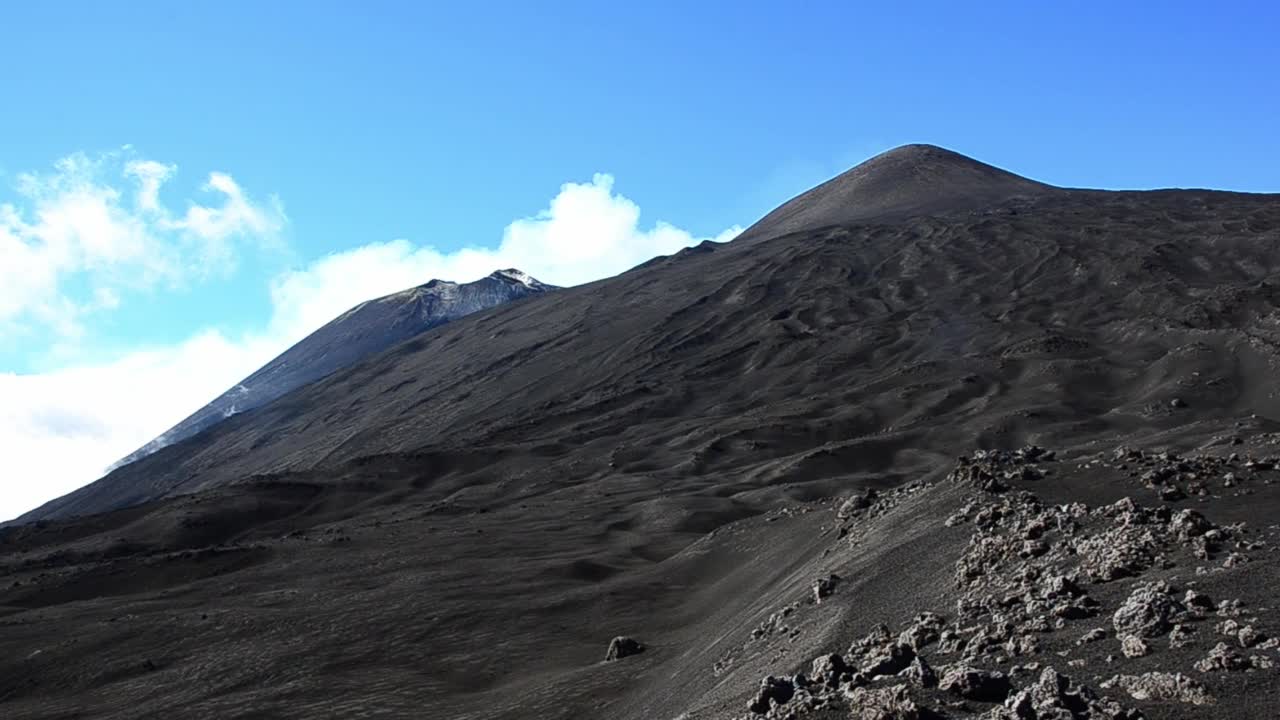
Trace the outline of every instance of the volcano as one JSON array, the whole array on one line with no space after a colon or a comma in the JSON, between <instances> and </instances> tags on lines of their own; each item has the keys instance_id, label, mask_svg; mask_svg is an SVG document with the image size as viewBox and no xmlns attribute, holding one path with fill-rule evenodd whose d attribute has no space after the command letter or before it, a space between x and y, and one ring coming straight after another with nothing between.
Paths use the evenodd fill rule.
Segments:
<instances>
[{"instance_id":1,"label":"volcano","mask_svg":"<svg viewBox=\"0 0 1280 720\"><path fill-rule=\"evenodd\" d=\"M0 591L0 700L11 717L87 716L557 718L1217 718L1272 718L1280 708L1272 692L1280 622L1275 606L1280 408L1273 391L1280 354L1280 196L1203 190L1108 191L1051 187L934 146L912 145L887 152L782 205L728 244L704 243L595 283L532 295L429 329L130 463L0 535L0 563L11 583Z\"/></svg>"}]
</instances>

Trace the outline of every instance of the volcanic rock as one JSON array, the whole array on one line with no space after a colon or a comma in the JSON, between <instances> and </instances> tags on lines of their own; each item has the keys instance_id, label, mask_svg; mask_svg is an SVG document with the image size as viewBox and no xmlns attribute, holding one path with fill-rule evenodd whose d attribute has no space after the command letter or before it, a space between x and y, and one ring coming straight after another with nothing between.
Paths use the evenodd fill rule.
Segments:
<instances>
[{"instance_id":1,"label":"volcanic rock","mask_svg":"<svg viewBox=\"0 0 1280 720\"><path fill-rule=\"evenodd\" d=\"M623 636L617 636L611 640L606 655L606 661L613 661L639 654L645 650L644 646L637 641L629 637Z\"/></svg>"},{"instance_id":2,"label":"volcanic rock","mask_svg":"<svg viewBox=\"0 0 1280 720\"><path fill-rule=\"evenodd\" d=\"M939 688L969 700L985 702L1003 702L1013 689L1007 676L1001 672L984 670L957 664L946 669L939 684Z\"/></svg>"}]
</instances>

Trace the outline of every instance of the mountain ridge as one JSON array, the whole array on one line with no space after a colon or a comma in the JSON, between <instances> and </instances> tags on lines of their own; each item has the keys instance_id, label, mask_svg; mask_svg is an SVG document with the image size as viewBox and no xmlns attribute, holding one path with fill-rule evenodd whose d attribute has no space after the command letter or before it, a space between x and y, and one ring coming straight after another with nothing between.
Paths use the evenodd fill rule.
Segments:
<instances>
[{"instance_id":1,"label":"mountain ridge","mask_svg":"<svg viewBox=\"0 0 1280 720\"><path fill-rule=\"evenodd\" d=\"M514 268L498 270L483 278L467 283L434 279L417 286L359 303L303 338L231 388L153 440L111 466L108 473L141 459L167 446L193 436L232 416L261 406L303 385L315 381L415 335L477 311L529 296L558 289Z\"/></svg>"},{"instance_id":2,"label":"mountain ridge","mask_svg":"<svg viewBox=\"0 0 1280 720\"><path fill-rule=\"evenodd\" d=\"M699 347L714 335L711 328L680 333L663 326L704 310L700 304L738 287L729 297L747 298L760 243L778 243L799 233L822 239L816 247L790 246L782 255L792 261L829 251L856 276L875 279L896 267L909 267L911 275L870 297L824 299L822 303L853 304L823 322L848 323L857 315L929 300L957 272L974 273L1002 236L974 235L955 248L934 248L931 227L1016 225L1018 215L991 215L997 208L1030 210L1052 204L1067 221L1082 208L1111 207L1113 213L1175 197L1193 198L1201 213L1213 203L1265 201L1267 197L1205 191L1123 191L1065 190L1038 183L935 146L915 145L884 153L783 204L730 243L704 245L650 261L616 277L558 291L554 310L534 300L495 316L490 314L392 350L396 357L469 345L456 332L475 332L490 339L483 355L468 354L469 362L415 372L397 380L373 413L352 406L348 420L332 414L326 422L295 422L313 400L284 398L285 405L263 407L262 422L282 426L258 437L252 429L234 424L206 438L227 450L195 452L180 463L142 469L136 480L112 479L156 488L162 494L209 487L244 475L302 470L321 462L343 462L370 453L416 451L442 431L473 445L513 433L525 440L513 418L524 414L530 423L552 399L542 387L573 388L581 381L564 376L564 367L546 361L573 346L583 354L599 333L619 334L624 340L602 350L609 363L582 371L592 377L612 368L625 368L636 379L661 368L649 361ZM474 391L464 391L428 416L414 416L410 408L428 402L404 395L405 390L440 401L463 378L489 388L498 378L476 377L470 367L525 368L534 374L509 389L522 400L495 400L477 406ZM404 367L384 354L313 385L316 392L329 396L318 404L341 408L363 387L379 385ZM805 341L816 319L790 306L764 327L782 328L782 337ZM920 235L911 244L849 245L851 237L877 238L898 235L900 227ZM809 285L841 293L850 291L831 287L827 269L784 292L805 299ZM686 277L679 294L655 294L656 277ZM1005 245L1000 251L1017 258L1048 251L1040 241L1024 247ZM1146 280L1126 256L1112 270L1132 283ZM716 287L706 283L726 272L720 266L732 267L739 280ZM719 329L729 337L759 333L748 326L723 326ZM675 313L660 309L694 295L702 299ZM735 316L777 303L764 300L735 310ZM601 318L592 308L618 303L620 310ZM942 327L937 341L955 343L955 330ZM958 263L955 269L926 270L932 262ZM440 384L420 384L422 372L443 378ZM92 504L78 506L81 512L106 509ZM22 518L48 517L48 508ZM382 427L402 417L403 427ZM974 288L974 292L989 297L990 288ZM775 358L761 357L758 362L766 367ZM1061 260L1068 245L1053 251ZM1087 278L1105 271L1094 267ZM547 320L550 312L564 320Z\"/></svg>"}]
</instances>

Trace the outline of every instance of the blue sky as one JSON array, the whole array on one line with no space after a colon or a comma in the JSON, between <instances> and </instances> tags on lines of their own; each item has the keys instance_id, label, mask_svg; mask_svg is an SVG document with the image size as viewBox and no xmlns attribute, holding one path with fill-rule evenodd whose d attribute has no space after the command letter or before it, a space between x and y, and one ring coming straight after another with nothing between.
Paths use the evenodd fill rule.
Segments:
<instances>
[{"instance_id":1,"label":"blue sky","mask_svg":"<svg viewBox=\"0 0 1280 720\"><path fill-rule=\"evenodd\" d=\"M908 142L932 142L1054 184L1120 188L1198 186L1280 192L1280 50L1274 40L1280 12L1268 3L1234 3L1228 11L1197 3L881 3L561 3L256 3L135 3L13 3L0 10L6 102L0 120L0 229L0 335L0 456L26 455L0 476L0 516L93 479L96 469L156 434L346 305L443 274L482 275L490 262L523 262L549 282L572 283L616 273L650 254L709 237L725 238L789 197L884 149ZM76 460L58 468L39 463L52 452ZM162 179L148 206L143 177Z\"/></svg>"}]
</instances>

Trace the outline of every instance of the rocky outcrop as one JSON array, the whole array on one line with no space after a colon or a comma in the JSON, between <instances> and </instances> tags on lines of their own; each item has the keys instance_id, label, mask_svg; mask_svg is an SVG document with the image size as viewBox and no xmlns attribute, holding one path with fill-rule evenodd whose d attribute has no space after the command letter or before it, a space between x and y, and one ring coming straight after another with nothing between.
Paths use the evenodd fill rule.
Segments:
<instances>
[{"instance_id":1,"label":"rocky outcrop","mask_svg":"<svg viewBox=\"0 0 1280 720\"><path fill-rule=\"evenodd\" d=\"M1234 650L1228 645L1220 642L1211 649L1206 657L1195 663L1195 669L1203 673L1236 671L1254 669L1268 669L1274 667L1274 660L1264 655L1256 655L1246 656Z\"/></svg>"},{"instance_id":2,"label":"rocky outcrop","mask_svg":"<svg viewBox=\"0 0 1280 720\"><path fill-rule=\"evenodd\" d=\"M613 661L639 654L645 650L644 646L640 643L632 638L624 636L617 636L611 640L606 655L606 661Z\"/></svg>"},{"instance_id":3,"label":"rocky outcrop","mask_svg":"<svg viewBox=\"0 0 1280 720\"><path fill-rule=\"evenodd\" d=\"M809 709L845 704L854 718L980 717L986 720L1138 720L1143 715L1044 665L1047 646L1068 647L1056 653L1068 667L1079 668L1097 660L1095 644L1112 639L1120 649L1105 662L1119 665L1153 654L1194 644L1212 615L1220 619L1213 631L1231 640L1217 645L1194 668L1205 673L1267 668L1273 663L1266 650L1280 648L1280 640L1269 640L1239 601L1216 601L1202 591L1174 587L1169 569L1216 552L1229 541L1239 549L1264 547L1241 540L1241 526L1219 527L1197 509L1144 506L1130 497L1094 508L1082 503L1047 505L1024 487L1044 480L1051 471L1040 466L1054 455L1033 447L1014 452L984 451L962 459L947 480L971 493L944 521L947 528L971 527L969 540L954 567L954 615L923 612L896 630L879 623L841 655L826 655L814 660L805 688L776 716L802 718ZM1117 674L1102 688L1119 690L1134 700L1202 705L1214 701L1207 688L1184 673ZM889 511L879 500L857 510L870 518ZM1156 470L1151 481L1187 480L1175 471ZM1073 628L1081 620L1106 617L1109 627Z\"/></svg>"},{"instance_id":4,"label":"rocky outcrop","mask_svg":"<svg viewBox=\"0 0 1280 720\"><path fill-rule=\"evenodd\" d=\"M748 708L751 712L759 714L768 714L775 706L785 704L790 701L795 694L796 689L792 679L781 677L769 676L762 679L760 686L756 694L749 703Z\"/></svg>"},{"instance_id":5,"label":"rocky outcrop","mask_svg":"<svg viewBox=\"0 0 1280 720\"><path fill-rule=\"evenodd\" d=\"M1141 584L1135 588L1128 598L1115 613L1112 619L1114 628L1118 634L1146 637L1155 637L1165 634L1172 628L1174 619L1186 609L1172 595L1168 585L1162 582Z\"/></svg>"},{"instance_id":6,"label":"rocky outcrop","mask_svg":"<svg viewBox=\"0 0 1280 720\"><path fill-rule=\"evenodd\" d=\"M906 687L901 686L874 689L863 687L852 688L848 698L854 720L924 720L926 716L921 708L911 697Z\"/></svg>"},{"instance_id":7,"label":"rocky outcrop","mask_svg":"<svg viewBox=\"0 0 1280 720\"><path fill-rule=\"evenodd\" d=\"M1138 713L1124 708L1113 702L1101 699L1088 689L1074 684L1070 679L1051 668L1044 668L1035 683L1020 691L1006 702L1004 707L996 709L984 717L985 720L1137 720L1142 716Z\"/></svg>"},{"instance_id":8,"label":"rocky outcrop","mask_svg":"<svg viewBox=\"0 0 1280 720\"><path fill-rule=\"evenodd\" d=\"M963 665L949 667L944 673L939 683L939 688L965 699L984 702L1003 702L1013 689L1008 677L1004 673L979 669Z\"/></svg>"},{"instance_id":9,"label":"rocky outcrop","mask_svg":"<svg viewBox=\"0 0 1280 720\"><path fill-rule=\"evenodd\" d=\"M1158 672L1150 672L1140 675L1117 675L1102 684L1101 688L1108 689L1116 688L1125 691L1133 698L1138 700L1173 701L1197 705L1211 704L1214 700L1202 683L1180 673Z\"/></svg>"}]
</instances>

